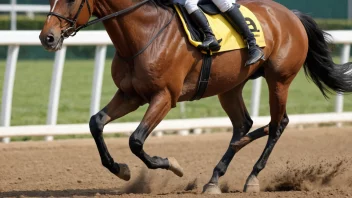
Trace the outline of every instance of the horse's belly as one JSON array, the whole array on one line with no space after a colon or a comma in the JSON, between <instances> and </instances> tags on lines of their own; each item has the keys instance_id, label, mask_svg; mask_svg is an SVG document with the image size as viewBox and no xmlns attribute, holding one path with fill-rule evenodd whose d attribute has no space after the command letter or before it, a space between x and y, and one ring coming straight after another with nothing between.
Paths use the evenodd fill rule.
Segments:
<instances>
[{"instance_id":1,"label":"horse's belly","mask_svg":"<svg viewBox=\"0 0 352 198\"><path fill-rule=\"evenodd\" d=\"M220 94L230 90L242 83L246 78L242 77L234 72L235 71L231 72L232 71L228 72L215 72L210 77L207 89L204 95L204 97L208 97Z\"/></svg>"}]
</instances>

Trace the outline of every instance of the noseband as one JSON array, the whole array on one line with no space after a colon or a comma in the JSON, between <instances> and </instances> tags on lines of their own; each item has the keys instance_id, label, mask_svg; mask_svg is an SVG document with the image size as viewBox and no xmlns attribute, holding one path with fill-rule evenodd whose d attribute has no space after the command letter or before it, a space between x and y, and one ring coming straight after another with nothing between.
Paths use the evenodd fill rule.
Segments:
<instances>
[{"instance_id":1,"label":"noseband","mask_svg":"<svg viewBox=\"0 0 352 198\"><path fill-rule=\"evenodd\" d=\"M88 12L89 10L89 15L92 16L91 8L88 0L82 0L79 8L73 19L70 19L64 16L54 12L49 12L47 16L51 16L52 15L58 17L59 19L63 19L69 22L70 23L70 27L66 28L68 29L63 30L61 36L65 38L67 38L70 36L75 36L77 32L82 28L80 27L76 28L76 23L79 16L84 6L84 4L87 4Z\"/></svg>"}]
</instances>

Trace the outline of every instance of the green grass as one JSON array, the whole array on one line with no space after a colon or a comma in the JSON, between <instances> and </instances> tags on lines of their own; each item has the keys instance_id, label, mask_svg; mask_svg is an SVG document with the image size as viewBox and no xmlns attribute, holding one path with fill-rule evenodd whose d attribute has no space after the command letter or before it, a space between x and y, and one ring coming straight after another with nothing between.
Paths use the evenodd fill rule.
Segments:
<instances>
[{"instance_id":1,"label":"green grass","mask_svg":"<svg viewBox=\"0 0 352 198\"><path fill-rule=\"evenodd\" d=\"M14 91L11 125L22 125L45 124L46 118L52 70L53 61L37 60L39 61L19 61L17 65L16 76ZM59 107L58 124L81 123L87 123L89 119L89 111L91 92L94 60L67 60L65 64ZM288 114L316 113L321 112L332 112L334 108L335 97L333 95L329 101L326 101L315 85L307 80L302 70L294 81L290 89L288 104L287 108ZM220 105L216 96L198 101L186 103L187 117L192 118L197 117L226 116ZM102 97L101 102L101 108L108 102L117 90L112 81L110 73L110 66L111 60L107 60L105 67ZM263 81L260 111L260 115L269 115L267 84ZM146 110L147 104L136 111L118 120L118 122L136 121L140 121ZM249 109L252 82L249 82L244 91L244 98ZM176 107L168 114L166 119L181 118L179 107ZM4 76L5 60L0 60L0 85L2 88ZM345 96L345 111L352 111L352 100L351 96Z\"/></svg>"}]
</instances>

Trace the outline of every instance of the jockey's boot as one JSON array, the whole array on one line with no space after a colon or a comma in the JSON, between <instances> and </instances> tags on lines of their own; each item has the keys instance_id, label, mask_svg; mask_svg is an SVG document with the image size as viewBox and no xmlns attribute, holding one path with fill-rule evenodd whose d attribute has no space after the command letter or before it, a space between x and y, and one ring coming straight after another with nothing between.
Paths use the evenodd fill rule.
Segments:
<instances>
[{"instance_id":1,"label":"jockey's boot","mask_svg":"<svg viewBox=\"0 0 352 198\"><path fill-rule=\"evenodd\" d=\"M214 33L213 33L211 28L206 17L202 11L198 9L190 14L190 15L192 19L195 23L201 30L204 33L205 37L201 45L199 46L201 49L215 51L219 51L221 47L221 46L215 37Z\"/></svg>"},{"instance_id":2,"label":"jockey's boot","mask_svg":"<svg viewBox=\"0 0 352 198\"><path fill-rule=\"evenodd\" d=\"M245 65L246 66L252 65L253 64L257 62L261 59L264 59L264 53L260 47L256 44L256 40L253 33L250 30L246 22L244 17L237 6L238 5L233 5L229 10L224 13L223 13L225 17L238 33L240 33L247 42L248 48L248 59Z\"/></svg>"}]
</instances>

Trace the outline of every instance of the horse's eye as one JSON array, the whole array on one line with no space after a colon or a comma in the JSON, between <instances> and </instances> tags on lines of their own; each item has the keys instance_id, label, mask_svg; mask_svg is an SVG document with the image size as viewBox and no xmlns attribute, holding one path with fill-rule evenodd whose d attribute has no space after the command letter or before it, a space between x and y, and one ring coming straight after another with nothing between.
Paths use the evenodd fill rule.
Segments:
<instances>
[{"instance_id":1,"label":"horse's eye","mask_svg":"<svg viewBox=\"0 0 352 198\"><path fill-rule=\"evenodd\" d=\"M74 0L67 0L68 3L74 3L76 1Z\"/></svg>"}]
</instances>

